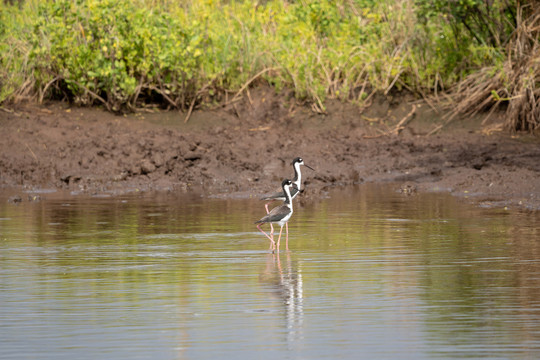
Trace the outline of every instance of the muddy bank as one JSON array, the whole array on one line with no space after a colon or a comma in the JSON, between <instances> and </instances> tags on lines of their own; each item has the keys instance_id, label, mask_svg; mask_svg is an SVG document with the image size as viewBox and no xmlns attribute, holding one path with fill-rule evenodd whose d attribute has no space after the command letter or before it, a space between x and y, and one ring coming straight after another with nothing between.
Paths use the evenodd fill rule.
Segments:
<instances>
[{"instance_id":1,"label":"muddy bank","mask_svg":"<svg viewBox=\"0 0 540 360\"><path fill-rule=\"evenodd\" d=\"M66 104L29 105L0 109L0 186L27 189L50 188L93 193L107 192L122 193L135 190L199 191L205 196L257 196L275 187L283 177L293 176L289 161L300 155L316 172L306 171L306 200L313 199L328 187L367 182L395 181L397 191L448 191L488 206L515 206L540 210L540 138L529 135L512 136L501 132L486 134L478 120L456 121L438 134L426 136L440 121L441 116L424 103L405 96L375 99L371 107L363 111L351 105L339 103L329 104L327 114L317 114L282 95L278 96L271 90L261 88L253 91L241 101L221 107L193 112L188 122L184 124L185 114L161 111L154 109L127 116L118 116L96 109L73 108ZM398 135L393 129L401 122L404 128Z\"/></svg>"}]
</instances>

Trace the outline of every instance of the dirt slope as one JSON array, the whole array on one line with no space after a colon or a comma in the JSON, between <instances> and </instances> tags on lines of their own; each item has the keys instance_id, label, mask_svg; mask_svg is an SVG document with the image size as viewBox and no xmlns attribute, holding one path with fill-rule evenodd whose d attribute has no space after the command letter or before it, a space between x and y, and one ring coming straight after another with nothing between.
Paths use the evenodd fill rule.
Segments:
<instances>
[{"instance_id":1,"label":"dirt slope","mask_svg":"<svg viewBox=\"0 0 540 360\"><path fill-rule=\"evenodd\" d=\"M0 186L24 188L68 188L75 191L122 193L126 191L150 189L180 191L195 189L206 196L256 196L274 188L283 177L293 177L289 163L295 156L302 156L317 172L305 171L307 199L331 186L352 184L367 181L375 182L388 181L396 182L396 191L446 191L469 197L486 205L505 206L516 205L523 208L540 209L540 138L529 135L512 136L504 133L486 134L477 121L456 121L437 135L425 136L440 117L428 105L405 96L375 99L372 107L362 112L355 106L339 103L330 103L326 115L318 114L269 89L258 88L239 102L223 107L195 112L184 125L185 114L155 110L126 116L118 116L96 109L73 108L66 104L29 105L0 109ZM386 135L404 118L406 128L398 134Z\"/></svg>"}]
</instances>

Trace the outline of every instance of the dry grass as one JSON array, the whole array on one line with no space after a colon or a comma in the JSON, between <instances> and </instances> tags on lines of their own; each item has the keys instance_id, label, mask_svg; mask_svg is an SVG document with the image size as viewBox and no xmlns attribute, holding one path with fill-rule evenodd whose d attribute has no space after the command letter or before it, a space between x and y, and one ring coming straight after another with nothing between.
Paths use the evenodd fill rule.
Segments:
<instances>
[{"instance_id":1,"label":"dry grass","mask_svg":"<svg viewBox=\"0 0 540 360\"><path fill-rule=\"evenodd\" d=\"M540 6L534 9L521 7L518 12L517 26L506 48L506 57L501 67L488 67L472 74L467 77L452 89L450 98L454 110L450 119L458 114L473 115L481 112L488 111L486 119L497 109L505 109L505 119L503 127L511 131L531 131L540 130Z\"/></svg>"}]
</instances>

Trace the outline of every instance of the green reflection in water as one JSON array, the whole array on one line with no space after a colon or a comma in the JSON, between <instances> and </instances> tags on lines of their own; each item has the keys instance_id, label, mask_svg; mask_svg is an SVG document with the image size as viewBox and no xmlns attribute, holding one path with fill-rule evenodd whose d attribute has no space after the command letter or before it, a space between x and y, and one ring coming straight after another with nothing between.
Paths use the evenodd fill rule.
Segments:
<instances>
[{"instance_id":1,"label":"green reflection in water","mask_svg":"<svg viewBox=\"0 0 540 360\"><path fill-rule=\"evenodd\" d=\"M0 342L11 345L6 350L10 358L25 358L37 354L52 358L84 349L90 358L106 354L115 358L225 357L251 358L262 350L269 358L277 356L317 358L356 357L359 353L379 358L403 356L417 359L439 357L536 357L540 350L540 242L538 213L469 207L444 194L400 195L390 186L368 185L330 192L328 197L308 198L295 203L295 213L290 223L290 252L268 254L268 242L252 223L264 214L263 204L256 200L212 200L161 193L117 198L70 197L17 205L0 202L0 283L2 307L0 311Z\"/></svg>"}]
</instances>

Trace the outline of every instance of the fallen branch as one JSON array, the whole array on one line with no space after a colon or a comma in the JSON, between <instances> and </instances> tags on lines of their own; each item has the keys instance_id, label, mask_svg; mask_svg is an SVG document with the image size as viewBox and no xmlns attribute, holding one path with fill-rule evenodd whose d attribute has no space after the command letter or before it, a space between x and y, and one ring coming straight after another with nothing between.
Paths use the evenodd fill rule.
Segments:
<instances>
[{"instance_id":1,"label":"fallen branch","mask_svg":"<svg viewBox=\"0 0 540 360\"><path fill-rule=\"evenodd\" d=\"M369 135L364 135L363 138L370 139L377 138L394 134L397 135L404 129L406 124L411 120L416 110L416 105L413 103L412 108L408 114L395 126L393 128L381 133L381 134L371 136ZM386 126L380 119L371 119L363 115L362 118L368 121L373 122L379 122Z\"/></svg>"},{"instance_id":2,"label":"fallen branch","mask_svg":"<svg viewBox=\"0 0 540 360\"><path fill-rule=\"evenodd\" d=\"M39 103L43 103L43 99L50 85L59 80L63 77L60 76L57 76L55 77L47 83L41 92L40 96L39 97Z\"/></svg>"},{"instance_id":3,"label":"fallen branch","mask_svg":"<svg viewBox=\"0 0 540 360\"><path fill-rule=\"evenodd\" d=\"M197 97L196 95L191 103L186 116L184 120L184 123L187 123L192 113Z\"/></svg>"},{"instance_id":4,"label":"fallen branch","mask_svg":"<svg viewBox=\"0 0 540 360\"><path fill-rule=\"evenodd\" d=\"M404 129L406 124L411 120L416 110L416 105L413 104L411 111L394 127L393 132L394 133L397 135L398 134Z\"/></svg>"},{"instance_id":5,"label":"fallen branch","mask_svg":"<svg viewBox=\"0 0 540 360\"><path fill-rule=\"evenodd\" d=\"M280 68L266 68L262 70L247 81L230 101L225 104L227 105L235 101L240 95L252 82L265 73L269 71L276 70Z\"/></svg>"},{"instance_id":6,"label":"fallen branch","mask_svg":"<svg viewBox=\"0 0 540 360\"><path fill-rule=\"evenodd\" d=\"M155 86L148 86L148 89L151 90L155 91L161 95L166 100L175 108L178 108L178 104L165 93L166 92L160 89Z\"/></svg>"},{"instance_id":7,"label":"fallen branch","mask_svg":"<svg viewBox=\"0 0 540 360\"><path fill-rule=\"evenodd\" d=\"M256 128L251 128L247 131L252 131L250 132L257 131L265 131L271 129L271 127L269 126L260 126Z\"/></svg>"},{"instance_id":8,"label":"fallen branch","mask_svg":"<svg viewBox=\"0 0 540 360\"><path fill-rule=\"evenodd\" d=\"M191 103L186 116L184 120L184 123L187 123L191 115L195 105L197 98L211 85L213 81L211 80L202 87L195 95L192 102Z\"/></svg>"},{"instance_id":9,"label":"fallen branch","mask_svg":"<svg viewBox=\"0 0 540 360\"><path fill-rule=\"evenodd\" d=\"M75 84L83 89L90 94L93 98L98 100L104 104L107 109L107 110L112 112L112 109L110 105L107 101L97 94L89 89L88 88L77 81L72 79L71 79L68 81L75 83Z\"/></svg>"},{"instance_id":10,"label":"fallen branch","mask_svg":"<svg viewBox=\"0 0 540 360\"><path fill-rule=\"evenodd\" d=\"M30 147L26 142L25 144L26 146L36 161L38 161L38 158L37 157Z\"/></svg>"}]
</instances>

